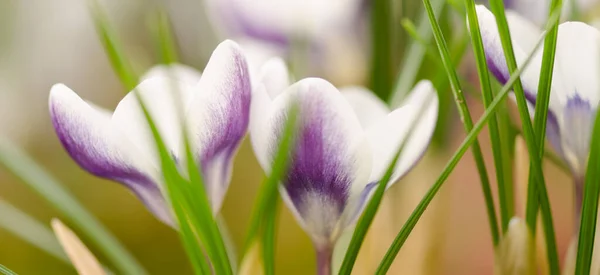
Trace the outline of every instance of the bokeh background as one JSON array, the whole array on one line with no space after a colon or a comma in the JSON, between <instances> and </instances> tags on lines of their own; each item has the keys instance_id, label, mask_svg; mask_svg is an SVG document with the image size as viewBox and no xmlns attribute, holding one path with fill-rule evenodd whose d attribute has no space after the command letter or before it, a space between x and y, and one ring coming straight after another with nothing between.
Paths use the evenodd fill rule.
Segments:
<instances>
[{"instance_id":1,"label":"bokeh background","mask_svg":"<svg viewBox=\"0 0 600 275\"><path fill-rule=\"evenodd\" d=\"M48 113L47 101L50 87L56 83L65 83L87 100L112 110L126 92L112 70L94 27L87 0L0 0L0 135L24 148L66 186L139 260L153 274L191 274L191 269L175 232L155 219L131 193L119 184L95 178L79 168L66 154L54 133ZM466 154L421 220L398 256L391 272L395 274L491 274L493 269L493 253L483 199L476 169L470 154ZM202 69L215 46L228 35L220 31L203 0L152 1L148 0L102 0L102 4L137 71L142 72L159 61L152 24L156 9L164 9L170 17L179 52L180 62ZM445 131L439 136L417 168L386 193L384 203L359 258L356 274L369 274L377 264L404 222L465 136L463 128L454 111L453 102L447 102L448 110L443 119ZM320 51L320 63L311 65L295 77L318 76L326 78L337 85L369 85L370 58L368 20L358 20L358 28L351 28L350 40L344 35L330 34L335 39L323 40L324 50ZM246 140L236 158L232 183L225 202L222 214L238 247L242 244L256 190L264 175L256 160ZM280 217L276 258L278 274L310 274L316 269L310 241L285 208ZM0 228L0 262L21 274L75 274L73 269ZM570 179L552 164L547 163L546 170L560 253L564 255L570 239L572 227L572 184ZM0 196L45 224L59 215L51 206L0 167ZM393 57L395 64L401 64L406 45L411 39L400 26L400 20L405 17L415 19L421 4L418 0L397 1L394 11L400 14L394 22ZM472 59L468 53L459 66L461 74L477 85ZM485 130L479 138L486 157L490 179L494 178L489 139ZM447 8L443 15L460 28L464 25L459 13ZM477 99L470 97L474 120L482 113L482 107ZM421 71L424 77L436 66L429 60ZM439 92L449 96L451 91L446 88ZM514 168L524 170L527 166L519 167L517 161Z\"/></svg>"}]
</instances>

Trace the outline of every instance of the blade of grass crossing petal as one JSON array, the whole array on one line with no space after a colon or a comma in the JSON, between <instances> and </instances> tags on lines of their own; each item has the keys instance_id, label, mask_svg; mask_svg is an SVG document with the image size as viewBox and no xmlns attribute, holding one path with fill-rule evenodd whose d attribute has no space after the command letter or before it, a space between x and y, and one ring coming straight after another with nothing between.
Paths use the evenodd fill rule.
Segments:
<instances>
[{"instance_id":1,"label":"blade of grass crossing petal","mask_svg":"<svg viewBox=\"0 0 600 275\"><path fill-rule=\"evenodd\" d=\"M486 59L479 27L478 19L475 8L475 4L473 0L465 0L467 15L467 19L471 36L477 67L483 99L484 106L487 108L493 99L493 93ZM500 211L502 232L506 232L510 220L513 214L508 212L506 189L505 187L506 183L504 176L502 148L498 123L496 115L492 115L489 121L488 127L489 131L496 173L496 177L498 188L499 205Z\"/></svg>"},{"instance_id":2,"label":"blade of grass crossing petal","mask_svg":"<svg viewBox=\"0 0 600 275\"><path fill-rule=\"evenodd\" d=\"M224 240L222 236L217 222L212 214L213 212L211 208L202 177L200 166L195 160L189 140L186 134L186 157L188 165L188 173L190 177L190 187L188 195L188 200L193 208L191 214L192 221L200 230L204 230L206 234L204 242L208 243L215 249L222 268L226 274L232 274L232 269ZM200 236L204 236L204 232L197 232ZM190 196L195 193L197 196Z\"/></svg>"},{"instance_id":3,"label":"blade of grass crossing petal","mask_svg":"<svg viewBox=\"0 0 600 275\"><path fill-rule=\"evenodd\" d=\"M446 70L459 112L462 121L467 132L470 132L473 127L473 124L468 107L459 82L457 74L451 59L447 45L436 18L430 0L423 0L429 19L435 40L441 57ZM472 152L474 156L479 174L486 206L492 239L494 246L498 243L499 239L498 225L496 215L488 174L485 165L481 149L477 140L475 141L472 148Z\"/></svg>"},{"instance_id":4,"label":"blade of grass crossing petal","mask_svg":"<svg viewBox=\"0 0 600 275\"><path fill-rule=\"evenodd\" d=\"M13 144L6 140L0 140L0 163L9 171L16 176L24 183L52 205L69 225L76 230L79 235L91 241L94 248L98 249L101 253L120 273L129 274L146 274L145 270L134 258L102 224L90 213L55 179L32 159L17 147Z\"/></svg>"},{"instance_id":5,"label":"blade of grass crossing petal","mask_svg":"<svg viewBox=\"0 0 600 275\"><path fill-rule=\"evenodd\" d=\"M509 93L524 69L528 66L532 58L531 53L523 65L523 67L514 72L506 84L497 95L476 124L474 126L446 166L436 181L423 198L409 217L389 248L379 266L375 274L386 274L393 262L396 256L426 209L446 180L470 146L473 145L478 135L491 117L498 109L501 104ZM542 40L540 40L535 48L537 49L541 44Z\"/></svg>"},{"instance_id":6,"label":"blade of grass crossing petal","mask_svg":"<svg viewBox=\"0 0 600 275\"><path fill-rule=\"evenodd\" d=\"M340 268L339 274L350 275L365 237L376 214L386 189L392 176L396 164L401 155L407 140L409 140L415 127L420 119L417 119L412 122L408 132L409 136L404 139L400 145L394 157L388 166L386 172L383 177L379 182L377 187L373 193L357 223L349 245L346 252L344 259ZM423 113L427 108L427 106L423 106L416 117L421 118ZM434 96L429 96L426 101L430 105Z\"/></svg>"},{"instance_id":7,"label":"blade of grass crossing petal","mask_svg":"<svg viewBox=\"0 0 600 275\"><path fill-rule=\"evenodd\" d=\"M274 258L267 254L274 251L274 239L265 238L266 231L274 230L276 216L276 212L271 211L277 207L278 193L278 186L286 172L289 164L289 156L294 147L295 135L297 128L299 106L294 105L287 114L287 118L282 137L279 143L277 151L273 163L273 167L270 175L263 183L260 188L252 213L244 250L244 258L251 245L256 239L261 230L263 231L262 244L265 273L270 274L269 272L274 270Z\"/></svg>"},{"instance_id":8,"label":"blade of grass crossing petal","mask_svg":"<svg viewBox=\"0 0 600 275\"><path fill-rule=\"evenodd\" d=\"M522 85L520 79L515 85L514 89L523 129L523 135L525 139L530 157L531 164L530 166L531 174L528 190L526 212L526 220L530 229L534 232L536 227L538 206L541 206L542 218L544 226L547 249L547 253L550 273L553 275L559 274L558 255L550 205L545 183L541 162L540 148L531 122L529 112ZM504 3L500 0L490 0L492 11L495 15L501 40L509 71L514 72L517 67L509 30L504 8ZM560 10L554 9L551 15L546 28L546 34L550 34L550 29L557 25L560 14Z\"/></svg>"},{"instance_id":9,"label":"blade of grass crossing petal","mask_svg":"<svg viewBox=\"0 0 600 275\"><path fill-rule=\"evenodd\" d=\"M409 94L413 87L427 51L425 46L418 41L414 40L410 44L403 56L404 59L399 69L393 91L390 96L388 101L393 108L401 105L405 97ZM423 10L418 21L417 33L421 34L420 36L428 45L432 38L432 34L427 15L425 10ZM437 17L441 12L446 4L446 0L433 0L434 11ZM401 1L405 3L410 1Z\"/></svg>"},{"instance_id":10,"label":"blade of grass crossing petal","mask_svg":"<svg viewBox=\"0 0 600 275\"><path fill-rule=\"evenodd\" d=\"M91 11L94 23L101 41L108 56L112 66L121 82L128 91L132 90L138 84L138 76L136 75L129 62L125 57L119 43L116 35L111 28L108 19L99 3L95 0L91 0Z\"/></svg>"},{"instance_id":11,"label":"blade of grass crossing petal","mask_svg":"<svg viewBox=\"0 0 600 275\"><path fill-rule=\"evenodd\" d=\"M170 22L168 14L164 9L160 9L157 13L156 20L155 38L157 43L158 49L160 53L161 63L167 64L176 63L178 60L178 56L176 44L172 30L171 22Z\"/></svg>"},{"instance_id":12,"label":"blade of grass crossing petal","mask_svg":"<svg viewBox=\"0 0 600 275\"><path fill-rule=\"evenodd\" d=\"M600 112L597 111L594 125L589 157L585 180L582 206L577 255L575 274L590 274L593 253L594 251L594 241L596 230L597 217L600 189L600 118L599 120Z\"/></svg>"},{"instance_id":13,"label":"blade of grass crossing petal","mask_svg":"<svg viewBox=\"0 0 600 275\"><path fill-rule=\"evenodd\" d=\"M197 181L193 172L194 170L196 174L200 173L193 162L187 166L194 166L194 169L188 169L190 180L184 179L178 171L177 165L168 152L163 140L138 91L134 91L155 141L155 144L161 160L161 167L165 183L164 190L175 214L178 224L183 230L179 230L186 250L194 268L195 274L203 274L205 265L201 263L202 259L200 256L204 250L210 259L216 274L231 274L231 267L224 264L228 259L226 253L221 254L215 243L217 240L213 238L214 234L211 224L216 227L204 190L197 193L190 187L195 186L190 181ZM191 155L191 151L186 138L186 151ZM205 202L198 207L192 203L198 201ZM202 222L198 222L199 219L194 215L199 213L202 217Z\"/></svg>"},{"instance_id":14,"label":"blade of grass crossing petal","mask_svg":"<svg viewBox=\"0 0 600 275\"><path fill-rule=\"evenodd\" d=\"M70 261L62 250L60 245L49 228L24 212L4 200L0 199L0 228L3 228L21 239L45 252L64 263L70 265Z\"/></svg>"},{"instance_id":15,"label":"blade of grass crossing petal","mask_svg":"<svg viewBox=\"0 0 600 275\"><path fill-rule=\"evenodd\" d=\"M4 275L16 275L18 274L14 272L8 268L1 264L0 265L0 273Z\"/></svg>"}]
</instances>

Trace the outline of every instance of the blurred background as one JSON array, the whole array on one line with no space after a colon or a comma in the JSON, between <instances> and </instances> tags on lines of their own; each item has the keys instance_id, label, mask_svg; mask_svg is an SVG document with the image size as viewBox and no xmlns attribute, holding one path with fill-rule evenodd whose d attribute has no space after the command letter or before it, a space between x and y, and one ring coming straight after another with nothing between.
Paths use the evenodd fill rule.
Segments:
<instances>
[{"instance_id":1,"label":"blurred background","mask_svg":"<svg viewBox=\"0 0 600 275\"><path fill-rule=\"evenodd\" d=\"M112 110L126 92L113 71L96 32L87 0L0 0L0 135L22 147L64 184L136 257L153 274L191 274L192 270L174 231L156 220L128 190L119 184L96 178L79 168L64 151L53 130L48 113L49 88L56 83L65 83L85 99ZM405 52L414 39L402 27L402 19L418 20L422 6L417 0L390 1L391 21L385 33L390 34L387 65L382 72L371 74L374 61L369 15L370 1L355 0L333 1L330 5L306 0L313 5L305 14L294 15L283 13L272 18L266 15L257 22L231 22L232 10L241 9L246 14L261 13L261 6L278 5L276 1L256 1L256 10L247 11L249 1L231 0L187 0L161 1L139 0L101 0L101 4L136 70L141 73L161 61L154 30L157 10L168 13L179 54L179 61L201 70L216 45L225 38L234 39L251 52L253 64L259 64L268 55L285 55L297 79L309 76L324 77L338 86L355 85L373 86L380 78L389 83L377 95L387 99L400 68L406 59ZM493 269L493 252L479 179L471 154L466 154L423 217L399 254L391 273L396 274L491 274ZM355 274L368 274L372 272L408 216L437 177L466 134L456 113L450 90L435 60L426 56L418 78L431 78L439 89L442 106L439 131L427 154L414 170L386 193L384 202L359 257ZM256 189L264 177L261 170L246 140L236 158L233 178L222 213L237 246L242 246ZM280 217L276 258L278 274L310 274L315 270L314 254L310 241L285 208ZM0 262L20 274L75 274L74 269L0 228ZM545 166L560 253L565 255L572 231L572 183L570 178L552 163ZM6 171L0 167L0 197L46 224L59 214L51 206ZM464 41L465 31L461 7L446 6L440 14L450 41ZM473 88L478 85L470 49L467 42L465 58L456 61L460 72ZM479 137L486 158L490 179L494 178L489 138L485 130ZM305 19L297 24L282 22L271 33L252 32L252 27L271 25L284 17ZM483 111L477 96L469 96L474 121ZM525 162L515 162L515 171L527 170ZM506 104L507 111L513 112L511 104ZM321 14L314 10L332 9ZM307 27L299 30L296 25Z\"/></svg>"}]
</instances>

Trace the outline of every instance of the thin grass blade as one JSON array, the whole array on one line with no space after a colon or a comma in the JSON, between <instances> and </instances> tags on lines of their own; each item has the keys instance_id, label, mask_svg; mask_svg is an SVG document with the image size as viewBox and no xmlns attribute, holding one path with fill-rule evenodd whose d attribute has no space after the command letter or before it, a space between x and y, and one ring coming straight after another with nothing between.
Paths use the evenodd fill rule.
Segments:
<instances>
[{"instance_id":1,"label":"thin grass blade","mask_svg":"<svg viewBox=\"0 0 600 275\"><path fill-rule=\"evenodd\" d=\"M396 164L400 157L406 143L410 138L414 129L420 120L418 119L413 121L409 128L408 135L401 143L387 169L383 177L379 182L377 187L373 193L355 227L353 235L340 268L339 274L343 274L347 275L351 274L355 262L365 237L377 212L386 189L392 176ZM416 117L419 118L423 117L423 113L432 102L433 96L430 96L426 101L427 106L423 106Z\"/></svg>"},{"instance_id":2,"label":"thin grass blade","mask_svg":"<svg viewBox=\"0 0 600 275\"><path fill-rule=\"evenodd\" d=\"M62 262L69 265L71 264L69 260L61 248L60 244L56 240L53 234L48 227L6 201L0 199L0 228L3 228L23 240L47 253Z\"/></svg>"},{"instance_id":3,"label":"thin grass blade","mask_svg":"<svg viewBox=\"0 0 600 275\"><path fill-rule=\"evenodd\" d=\"M39 195L50 203L60 214L67 223L78 232L79 235L84 237L92 242L92 246L100 251L103 256L121 273L128 274L146 274L145 270L135 259L103 225L90 213L55 179L24 152L16 146L5 139L0 142L0 163L8 170Z\"/></svg>"},{"instance_id":4,"label":"thin grass blade","mask_svg":"<svg viewBox=\"0 0 600 275\"><path fill-rule=\"evenodd\" d=\"M404 60L398 71L398 75L393 91L394 91L390 96L388 101L392 107L400 106L405 98L410 92L415 83L417 76L422 64L427 51L425 46L418 41L412 41L404 54ZM425 42L430 42L432 38L432 34L426 11L424 9L420 16L418 23L417 31ZM436 16L439 16L446 3L446 0L433 0L434 11Z\"/></svg>"},{"instance_id":5,"label":"thin grass blade","mask_svg":"<svg viewBox=\"0 0 600 275\"><path fill-rule=\"evenodd\" d=\"M477 16L475 8L475 4L473 0L465 0L465 4L467 13L467 19L474 51L483 99L484 106L487 108L494 97L485 54ZM496 177L498 189L499 205L500 211L502 232L506 232L508 225L513 214L509 212L510 207L507 205L508 201L505 186L507 183L504 177L505 175L503 165L505 162L502 153L502 147L498 123L496 115L492 115L489 121L488 126L492 148L492 150L496 172Z\"/></svg>"},{"instance_id":6,"label":"thin grass blade","mask_svg":"<svg viewBox=\"0 0 600 275\"><path fill-rule=\"evenodd\" d=\"M443 34L435 16L430 0L423 0L431 26L435 40L447 74L455 99L461 119L467 132L470 132L473 127L473 123L470 114L455 68L449 53L448 47L444 38ZM474 156L479 174L486 206L492 239L494 246L499 242L500 235L499 234L495 208L490 186L489 179L481 149L477 140L475 140L472 148L472 152Z\"/></svg>"},{"instance_id":7,"label":"thin grass blade","mask_svg":"<svg viewBox=\"0 0 600 275\"><path fill-rule=\"evenodd\" d=\"M167 12L163 7L157 11L155 26L155 40L160 54L160 58L161 62L165 64L170 64L175 63L179 60L178 55L177 46L174 35L172 31L172 26Z\"/></svg>"},{"instance_id":8,"label":"thin grass blade","mask_svg":"<svg viewBox=\"0 0 600 275\"><path fill-rule=\"evenodd\" d=\"M398 234L386 253L377 270L376 274L386 274L393 262L396 256L426 209L450 174L468 149L475 141L478 135L491 117L497 110L512 88L523 71L529 64L532 58L532 54L530 54L526 61L523 63L523 67L514 72L506 84L497 95L476 124L474 126L446 166L440 176L429 190L409 217L407 221ZM542 39L537 44L536 49L541 45Z\"/></svg>"},{"instance_id":9,"label":"thin grass blade","mask_svg":"<svg viewBox=\"0 0 600 275\"><path fill-rule=\"evenodd\" d=\"M596 230L600 188L600 118L599 120L600 112L597 111L595 119L588 163L585 180L581 216L581 220L579 230L579 236L576 261L575 274L590 274L593 253L594 251L594 241Z\"/></svg>"},{"instance_id":10,"label":"thin grass blade","mask_svg":"<svg viewBox=\"0 0 600 275\"><path fill-rule=\"evenodd\" d=\"M0 273L4 275L16 275L18 274L14 272L8 268L1 264L0 265Z\"/></svg>"},{"instance_id":11,"label":"thin grass blade","mask_svg":"<svg viewBox=\"0 0 600 275\"><path fill-rule=\"evenodd\" d=\"M96 258L83 243L74 232L57 219L53 219L51 222L52 227L57 237L63 248L68 255L79 274L90 275L104 275L106 274L102 267Z\"/></svg>"}]
</instances>

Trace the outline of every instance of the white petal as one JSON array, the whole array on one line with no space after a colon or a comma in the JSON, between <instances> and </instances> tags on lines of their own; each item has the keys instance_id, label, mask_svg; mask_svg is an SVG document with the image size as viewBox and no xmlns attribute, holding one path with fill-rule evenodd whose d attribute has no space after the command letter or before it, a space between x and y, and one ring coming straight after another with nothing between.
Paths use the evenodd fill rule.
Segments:
<instances>
[{"instance_id":1,"label":"white petal","mask_svg":"<svg viewBox=\"0 0 600 275\"><path fill-rule=\"evenodd\" d=\"M564 87L552 90L556 97L551 98L558 100L561 106L565 105L568 99L572 98L577 94L583 99L589 101L594 109L600 99L600 31L584 23L578 22L567 22L560 25L556 49L555 78L562 81Z\"/></svg>"},{"instance_id":2,"label":"white petal","mask_svg":"<svg viewBox=\"0 0 600 275\"><path fill-rule=\"evenodd\" d=\"M438 99L435 89L429 81L421 81L415 87L409 96L405 101L404 105L390 113L386 118L367 130L367 136L369 140L373 154L373 170L369 182L375 182L381 180L399 147L408 136L412 124L416 123L414 129L404 147L396 167L390 185L409 171L423 155L427 148L431 139L437 121L438 111Z\"/></svg>"},{"instance_id":3,"label":"white petal","mask_svg":"<svg viewBox=\"0 0 600 275\"><path fill-rule=\"evenodd\" d=\"M144 116L135 93L138 92L143 100L167 148L176 160L181 158L183 150L182 133L182 102L185 102L191 92L191 87L183 83L173 79L163 78L151 78L140 83L134 90L126 95L121 101L116 108L112 118L113 125L127 136L138 150L144 153L149 160L159 167L159 158L156 149L156 143L150 131L147 120Z\"/></svg>"},{"instance_id":4,"label":"white petal","mask_svg":"<svg viewBox=\"0 0 600 275\"><path fill-rule=\"evenodd\" d=\"M340 89L346 100L350 103L360 122L363 129L365 129L384 118L390 113L390 110L385 103L369 90L363 87L356 86L352 86Z\"/></svg>"},{"instance_id":5,"label":"white petal","mask_svg":"<svg viewBox=\"0 0 600 275\"><path fill-rule=\"evenodd\" d=\"M173 78L181 82L185 83L189 85L196 85L200 81L201 77L201 73L195 69L189 66L181 64L173 64L167 65L161 64L153 67L144 74L141 78L142 81L147 79L156 77L169 78Z\"/></svg>"},{"instance_id":6,"label":"white petal","mask_svg":"<svg viewBox=\"0 0 600 275\"><path fill-rule=\"evenodd\" d=\"M283 92L286 89L290 86L290 78L287 67L284 60L278 57L275 57L270 59L261 67L258 81L264 85L271 99L273 99Z\"/></svg>"},{"instance_id":7,"label":"white petal","mask_svg":"<svg viewBox=\"0 0 600 275\"><path fill-rule=\"evenodd\" d=\"M190 134L192 144L203 169L204 177L214 211L218 211L230 182L233 157L246 133L248 128L252 89L246 59L238 45L228 40L223 42L215 49L206 67L200 83L194 88L194 96L187 107L187 115Z\"/></svg>"}]
</instances>

